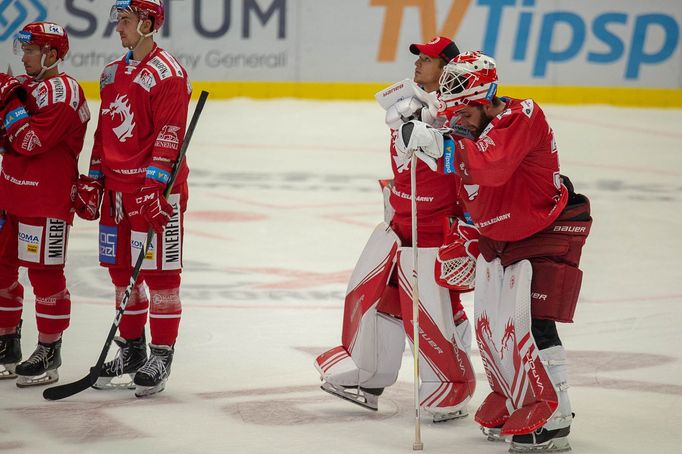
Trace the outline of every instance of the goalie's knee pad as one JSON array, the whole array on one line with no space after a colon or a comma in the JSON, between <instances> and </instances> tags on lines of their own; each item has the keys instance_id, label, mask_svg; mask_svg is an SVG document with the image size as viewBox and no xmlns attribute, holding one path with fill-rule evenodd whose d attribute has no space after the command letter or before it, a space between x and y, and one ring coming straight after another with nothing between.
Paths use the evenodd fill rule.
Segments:
<instances>
[{"instance_id":1,"label":"goalie's knee pad","mask_svg":"<svg viewBox=\"0 0 682 454\"><path fill-rule=\"evenodd\" d=\"M422 407L436 418L441 414L453 413L463 409L475 391L475 376L469 355L471 340L471 331L467 320L455 325L451 298L449 290L438 285L433 274L438 248L419 248L418 278L419 298L419 366L421 382L420 391L420 402ZM411 248L401 248L398 258L398 274L400 286L400 297L403 315L403 322L409 339L413 341L413 302L412 291L413 257Z\"/></svg>"},{"instance_id":2,"label":"goalie's knee pad","mask_svg":"<svg viewBox=\"0 0 682 454\"><path fill-rule=\"evenodd\" d=\"M397 298L397 293L389 289L387 285L395 264L397 252L400 242L397 236L384 222L375 228L364 249L352 274L348 287L345 300L342 334L342 345L323 353L314 362L324 381L346 387L361 386L365 388L382 388L393 384L397 378L404 348L404 333L401 322L395 318L379 311L378 306L387 308L394 307L398 304L389 300Z\"/></svg>"}]
</instances>

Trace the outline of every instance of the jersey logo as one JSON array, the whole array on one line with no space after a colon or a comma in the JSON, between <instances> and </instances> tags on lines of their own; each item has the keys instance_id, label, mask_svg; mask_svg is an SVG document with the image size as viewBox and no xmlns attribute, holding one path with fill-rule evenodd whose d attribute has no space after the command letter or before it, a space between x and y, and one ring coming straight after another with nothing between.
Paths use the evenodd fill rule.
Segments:
<instances>
[{"instance_id":1,"label":"jersey logo","mask_svg":"<svg viewBox=\"0 0 682 454\"><path fill-rule=\"evenodd\" d=\"M524 114L525 115L529 118L530 118L533 112L534 108L534 104L532 100L528 99L521 102L522 110Z\"/></svg>"},{"instance_id":2,"label":"jersey logo","mask_svg":"<svg viewBox=\"0 0 682 454\"><path fill-rule=\"evenodd\" d=\"M103 114L108 115L114 120L120 117L121 123L119 126L113 128L113 131L122 143L133 136L133 131L136 125L134 121L134 115L131 111L131 107L126 95L117 96L115 100L111 103L107 109L103 109Z\"/></svg>"},{"instance_id":3,"label":"jersey logo","mask_svg":"<svg viewBox=\"0 0 682 454\"><path fill-rule=\"evenodd\" d=\"M175 150L179 149L179 138L177 133L180 129L180 126L168 125L164 125L162 129L158 135L154 145L157 147Z\"/></svg>"},{"instance_id":4,"label":"jersey logo","mask_svg":"<svg viewBox=\"0 0 682 454\"><path fill-rule=\"evenodd\" d=\"M49 91L46 82L41 82L32 92L33 97L36 101L36 104L39 109L46 107L49 103Z\"/></svg>"},{"instance_id":5,"label":"jersey logo","mask_svg":"<svg viewBox=\"0 0 682 454\"><path fill-rule=\"evenodd\" d=\"M138 84L146 90L144 91L150 92L151 88L155 86L156 82L151 72L147 68L143 68L133 81Z\"/></svg>"},{"instance_id":6,"label":"jersey logo","mask_svg":"<svg viewBox=\"0 0 682 454\"><path fill-rule=\"evenodd\" d=\"M479 185L465 185L467 184L463 185L463 186L467 193L468 199L469 201L473 201L478 195L479 189Z\"/></svg>"}]
</instances>

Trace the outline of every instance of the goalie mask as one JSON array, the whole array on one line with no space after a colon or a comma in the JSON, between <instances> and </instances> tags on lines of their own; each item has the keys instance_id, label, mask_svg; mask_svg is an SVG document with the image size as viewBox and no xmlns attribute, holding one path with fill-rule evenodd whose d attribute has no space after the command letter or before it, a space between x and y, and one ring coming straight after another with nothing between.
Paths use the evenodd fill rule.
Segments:
<instances>
[{"instance_id":1,"label":"goalie mask","mask_svg":"<svg viewBox=\"0 0 682 454\"><path fill-rule=\"evenodd\" d=\"M25 47L31 45L36 45L40 47L41 57L41 65L42 69L35 79L41 79L44 73L49 70L56 67L59 63L63 61L69 50L69 42L66 30L61 26L57 24L49 22L34 22L28 24L15 36L13 49L15 55L21 56L25 51ZM55 50L57 53L57 60L51 66L45 66L47 55L50 50Z\"/></svg>"},{"instance_id":2,"label":"goalie mask","mask_svg":"<svg viewBox=\"0 0 682 454\"><path fill-rule=\"evenodd\" d=\"M491 103L497 92L497 80L496 64L494 59L478 51L461 53L444 67L439 80L441 105L440 112L448 118L454 116L458 110L470 105L486 105Z\"/></svg>"}]
</instances>

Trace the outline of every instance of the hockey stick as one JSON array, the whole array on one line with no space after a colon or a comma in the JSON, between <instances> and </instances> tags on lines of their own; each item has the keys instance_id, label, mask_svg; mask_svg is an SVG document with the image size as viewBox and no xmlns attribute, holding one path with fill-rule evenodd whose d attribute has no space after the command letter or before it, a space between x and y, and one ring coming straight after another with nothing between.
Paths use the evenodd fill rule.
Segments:
<instances>
[{"instance_id":1,"label":"hockey stick","mask_svg":"<svg viewBox=\"0 0 682 454\"><path fill-rule=\"evenodd\" d=\"M419 381L420 377L419 368L419 302L418 279L418 254L417 231L416 177L417 159L416 153L413 153L411 160L411 214L413 265L412 294L413 314L414 376L415 425L415 435L413 445L413 451L423 450L423 444L421 440L420 405L419 388Z\"/></svg>"},{"instance_id":2,"label":"hockey stick","mask_svg":"<svg viewBox=\"0 0 682 454\"><path fill-rule=\"evenodd\" d=\"M74 395L87 389L96 383L117 330L141 269L142 263L147 253L155 232L152 228L149 228L144 246L140 251L129 282L116 315L96 364L90 368L90 372L84 377L77 381L44 389L43 397L48 400L59 400ZM181 149L164 193L165 199L169 196L185 155L198 120L208 96L208 92L202 91L182 144Z\"/></svg>"}]
</instances>

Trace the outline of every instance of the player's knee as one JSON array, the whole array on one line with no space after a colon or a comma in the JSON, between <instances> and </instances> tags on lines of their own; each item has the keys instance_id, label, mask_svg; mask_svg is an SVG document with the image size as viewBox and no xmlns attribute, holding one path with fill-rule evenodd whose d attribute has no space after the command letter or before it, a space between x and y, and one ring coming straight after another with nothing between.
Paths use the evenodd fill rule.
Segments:
<instances>
[{"instance_id":1,"label":"player's knee","mask_svg":"<svg viewBox=\"0 0 682 454\"><path fill-rule=\"evenodd\" d=\"M66 281L63 268L34 269L30 268L28 270L28 276L34 291L35 295L42 296L49 296L57 294L65 290L66 286Z\"/></svg>"}]
</instances>

